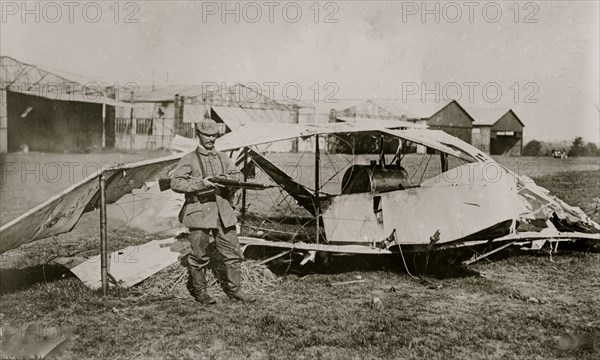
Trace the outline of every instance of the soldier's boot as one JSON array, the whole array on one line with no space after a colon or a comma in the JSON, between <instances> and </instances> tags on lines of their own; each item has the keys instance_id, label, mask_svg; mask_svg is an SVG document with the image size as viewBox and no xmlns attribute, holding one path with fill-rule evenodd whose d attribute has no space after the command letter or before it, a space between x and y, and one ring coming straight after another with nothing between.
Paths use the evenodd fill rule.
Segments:
<instances>
[{"instance_id":1,"label":"soldier's boot","mask_svg":"<svg viewBox=\"0 0 600 360\"><path fill-rule=\"evenodd\" d=\"M194 298L196 302L206 305L212 305L216 303L216 300L211 297L206 290L207 284L205 277L205 268L195 268L191 266L188 266L188 277L187 288L190 293Z\"/></svg>"},{"instance_id":2,"label":"soldier's boot","mask_svg":"<svg viewBox=\"0 0 600 360\"><path fill-rule=\"evenodd\" d=\"M238 292L227 292L227 296L232 300L239 301L246 303L252 303L256 301L255 297L244 293L240 290L236 291Z\"/></svg>"},{"instance_id":3,"label":"soldier's boot","mask_svg":"<svg viewBox=\"0 0 600 360\"><path fill-rule=\"evenodd\" d=\"M195 301L202 304L207 305L212 305L216 304L216 300L209 295L206 291L204 291L194 296Z\"/></svg>"},{"instance_id":4,"label":"soldier's boot","mask_svg":"<svg viewBox=\"0 0 600 360\"><path fill-rule=\"evenodd\" d=\"M225 264L225 270L223 274L226 278L223 282L225 292L231 300L240 301L247 303L251 303L256 301L256 298L243 292L240 285L241 279L241 267L239 262L230 262Z\"/></svg>"}]
</instances>

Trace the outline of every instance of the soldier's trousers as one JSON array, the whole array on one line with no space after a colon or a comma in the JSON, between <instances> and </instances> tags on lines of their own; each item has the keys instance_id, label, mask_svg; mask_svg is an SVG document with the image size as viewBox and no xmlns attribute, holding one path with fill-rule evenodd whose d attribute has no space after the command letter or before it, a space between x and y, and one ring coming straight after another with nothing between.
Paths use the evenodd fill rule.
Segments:
<instances>
[{"instance_id":1,"label":"soldier's trousers","mask_svg":"<svg viewBox=\"0 0 600 360\"><path fill-rule=\"evenodd\" d=\"M188 289L191 295L195 297L206 290L207 284L205 274L210 262L208 251L211 234L215 239L216 249L220 256L219 263L215 264L221 285L224 291L231 293L237 292L240 288L241 274L241 263L242 259L237 235L235 226L228 228L223 228L221 225L219 229L207 229L191 228L189 238L192 250L188 258L188 270L189 274L188 283Z\"/></svg>"}]
</instances>

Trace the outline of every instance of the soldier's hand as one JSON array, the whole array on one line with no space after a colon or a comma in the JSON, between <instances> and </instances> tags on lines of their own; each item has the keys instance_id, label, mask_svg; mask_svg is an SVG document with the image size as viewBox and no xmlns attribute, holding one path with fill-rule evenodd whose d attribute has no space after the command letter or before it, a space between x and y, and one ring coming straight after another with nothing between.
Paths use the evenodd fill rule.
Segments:
<instances>
[{"instance_id":1,"label":"soldier's hand","mask_svg":"<svg viewBox=\"0 0 600 360\"><path fill-rule=\"evenodd\" d=\"M225 187L223 185L211 182L208 178L204 178L203 181L204 185L208 187L211 187L217 189L221 189Z\"/></svg>"}]
</instances>

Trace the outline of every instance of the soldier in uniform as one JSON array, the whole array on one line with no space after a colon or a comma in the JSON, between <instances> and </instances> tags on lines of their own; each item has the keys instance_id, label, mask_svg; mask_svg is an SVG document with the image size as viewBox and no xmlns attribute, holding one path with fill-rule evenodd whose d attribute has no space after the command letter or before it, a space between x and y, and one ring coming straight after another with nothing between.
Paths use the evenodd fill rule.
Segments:
<instances>
[{"instance_id":1,"label":"soldier in uniform","mask_svg":"<svg viewBox=\"0 0 600 360\"><path fill-rule=\"evenodd\" d=\"M214 149L214 145L218 132L216 121L209 119L204 119L196 124L196 134L199 139L199 145L194 151L183 156L178 163L171 180L171 187L174 191L185 194L185 202L178 219L190 230L191 253L188 258L188 290L197 302L207 305L216 304L215 300L208 294L205 273L210 260L207 252L210 238L214 237L216 248L222 258L224 270L217 272L222 275L221 284L225 292L230 299L253 303L254 298L242 292L240 287L241 273L241 254L236 229L237 218L230 203L235 191L216 183L211 182L209 178L220 177L242 181L243 177L227 155Z\"/></svg>"}]
</instances>

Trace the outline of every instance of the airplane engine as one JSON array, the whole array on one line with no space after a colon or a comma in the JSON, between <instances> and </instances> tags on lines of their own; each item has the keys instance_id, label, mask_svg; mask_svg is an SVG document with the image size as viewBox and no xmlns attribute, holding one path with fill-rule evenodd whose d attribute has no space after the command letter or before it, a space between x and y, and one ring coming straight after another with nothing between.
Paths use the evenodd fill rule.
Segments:
<instances>
[{"instance_id":1,"label":"airplane engine","mask_svg":"<svg viewBox=\"0 0 600 360\"><path fill-rule=\"evenodd\" d=\"M353 165L345 171L342 181L342 194L349 194L367 192L384 192L403 189L411 186L410 180L407 172L404 168L395 166L395 165L383 168L379 166L367 165Z\"/></svg>"}]
</instances>

